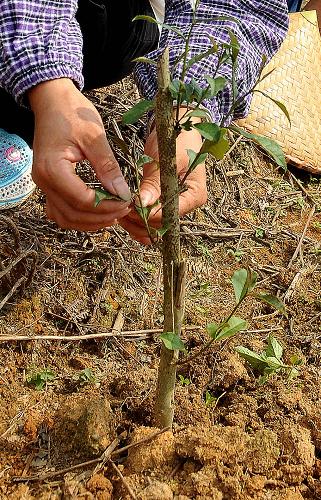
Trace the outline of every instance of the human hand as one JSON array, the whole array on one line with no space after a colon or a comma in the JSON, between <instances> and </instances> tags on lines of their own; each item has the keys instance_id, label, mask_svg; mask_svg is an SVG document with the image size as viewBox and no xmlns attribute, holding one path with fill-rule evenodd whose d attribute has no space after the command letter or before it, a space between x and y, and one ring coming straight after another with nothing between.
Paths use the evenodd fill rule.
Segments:
<instances>
[{"instance_id":1,"label":"human hand","mask_svg":"<svg viewBox=\"0 0 321 500\"><path fill-rule=\"evenodd\" d=\"M74 229L84 231L92 231L112 225L130 212L129 206L131 197L129 189L122 175L118 164L108 143L100 115L92 104L75 86L70 79L59 79L42 83L30 90L28 95L31 107L35 115L35 124L33 178L35 182L46 194L46 208L48 218L55 221L61 228ZM105 189L126 201L103 201L95 208L95 191L87 186L75 173L75 163L85 159L89 160L98 178Z\"/></svg>"},{"instance_id":2,"label":"human hand","mask_svg":"<svg viewBox=\"0 0 321 500\"><path fill-rule=\"evenodd\" d=\"M206 178L205 164L199 164L188 176L185 182L188 189L179 195L179 211L181 216L205 204L207 199ZM160 198L160 178L158 164L155 162L144 165L143 178L140 187L140 198L144 207L153 205ZM195 151L199 151L202 145L202 139L199 133L194 129L190 131L182 131L176 141L176 145L177 167L180 179L182 179L188 168L189 159L186 150L191 149ZM131 212L119 221L120 225L129 232L132 237L143 244L150 245L151 241L146 229L144 222L133 207ZM154 128L147 140L145 146L145 154L153 158L158 161L158 150L156 129ZM161 227L162 213L160 207L156 206L151 212L147 223L152 227L157 228ZM186 111L183 107L182 113Z\"/></svg>"}]
</instances>

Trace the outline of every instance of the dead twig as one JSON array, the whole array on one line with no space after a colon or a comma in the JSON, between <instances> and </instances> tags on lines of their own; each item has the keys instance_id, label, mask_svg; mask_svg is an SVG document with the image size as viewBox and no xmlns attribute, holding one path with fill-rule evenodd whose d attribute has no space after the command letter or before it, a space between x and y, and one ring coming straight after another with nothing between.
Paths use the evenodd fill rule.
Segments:
<instances>
[{"instance_id":1,"label":"dead twig","mask_svg":"<svg viewBox=\"0 0 321 500\"><path fill-rule=\"evenodd\" d=\"M108 266L105 270L105 274L100 288L96 298L95 301L94 308L92 313L92 317L91 318L93 322L96 318L96 316L102 300L107 296L109 290L109 286L106 285L109 283L110 279L109 267Z\"/></svg>"},{"instance_id":2,"label":"dead twig","mask_svg":"<svg viewBox=\"0 0 321 500\"><path fill-rule=\"evenodd\" d=\"M12 419L10 425L6 431L2 434L0 436L0 440L4 439L12 430L17 424L20 419L21 419L25 412L21 411Z\"/></svg>"},{"instance_id":3,"label":"dead twig","mask_svg":"<svg viewBox=\"0 0 321 500\"><path fill-rule=\"evenodd\" d=\"M119 477L123 485L132 499L134 500L138 499L137 498L135 494L125 479L123 475L115 463L111 460L109 460L109 462L112 467Z\"/></svg>"},{"instance_id":4,"label":"dead twig","mask_svg":"<svg viewBox=\"0 0 321 500\"><path fill-rule=\"evenodd\" d=\"M1 215L0 218L0 223L3 223L10 227L13 236L14 242L14 248L15 252L20 253L21 249L21 243L19 231L17 227L13 221L8 217Z\"/></svg>"},{"instance_id":5,"label":"dead twig","mask_svg":"<svg viewBox=\"0 0 321 500\"><path fill-rule=\"evenodd\" d=\"M118 445L121 440L126 438L127 436L127 432L123 432L115 439L112 442L106 449L101 456L102 461L96 466L92 474L93 475L95 474L104 467L111 457L113 450L114 452Z\"/></svg>"},{"instance_id":6,"label":"dead twig","mask_svg":"<svg viewBox=\"0 0 321 500\"><path fill-rule=\"evenodd\" d=\"M124 324L124 316L121 310L120 310L117 315L114 323L112 329L112 333L113 335L122 333L121 332Z\"/></svg>"},{"instance_id":7,"label":"dead twig","mask_svg":"<svg viewBox=\"0 0 321 500\"><path fill-rule=\"evenodd\" d=\"M305 235L307 231L315 211L315 205L314 205L311 210L308 217L304 228L298 244L296 249L287 267L290 268L297 257L301 249Z\"/></svg>"},{"instance_id":8,"label":"dead twig","mask_svg":"<svg viewBox=\"0 0 321 500\"><path fill-rule=\"evenodd\" d=\"M0 335L0 342L23 341L40 341L44 340L55 341L78 341L94 339L113 337L138 337L143 335L150 336L164 332L162 328L158 329L138 330L128 331L124 331L118 334L110 332L99 333L80 335L82 336L71 335L67 336L63 335L41 335L31 336L23 335L19 336L5 335ZM199 330L203 328L200 326L190 326L189 327L185 327L182 329L188 331ZM88 325L84 325L84 327L88 328Z\"/></svg>"},{"instance_id":9,"label":"dead twig","mask_svg":"<svg viewBox=\"0 0 321 500\"><path fill-rule=\"evenodd\" d=\"M21 276L8 293L0 303L0 311L3 307L14 294L26 280L25 276Z\"/></svg>"}]
</instances>

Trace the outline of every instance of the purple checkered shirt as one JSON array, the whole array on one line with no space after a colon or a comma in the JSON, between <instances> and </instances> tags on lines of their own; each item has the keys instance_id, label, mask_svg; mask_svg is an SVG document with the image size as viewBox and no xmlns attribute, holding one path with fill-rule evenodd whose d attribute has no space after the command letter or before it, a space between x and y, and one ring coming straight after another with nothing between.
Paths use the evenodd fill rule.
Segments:
<instances>
[{"instance_id":1,"label":"purple checkered shirt","mask_svg":"<svg viewBox=\"0 0 321 500\"><path fill-rule=\"evenodd\" d=\"M0 11L0 86L20 101L27 90L43 81L65 77L72 79L81 90L83 85L82 66L82 37L79 25L75 18L77 7L77 0L1 0ZM245 96L257 80L263 55L270 59L278 49L286 34L288 22L287 0L200 0L197 17L202 21L194 28L190 42L189 58L210 48L212 37L217 43L228 42L229 38L226 28L231 28L237 36L241 47L239 58L237 77L237 84L239 95L244 97L239 107L235 110L234 118L246 116L250 102L250 96ZM188 32L192 16L191 0L165 0L165 22L180 29L184 34ZM140 92L144 97L153 98L157 87L154 67L146 64L138 63L135 69L135 76ZM171 63L177 60L183 49L182 40L174 33L163 29L158 49L147 55L151 58L157 59L164 47L169 45ZM211 75L216 69L217 55L210 55L192 66L187 73L186 82L193 78L203 86L207 85L202 75ZM215 98L204 102L214 121L219 122L230 107L232 99L231 89L228 85L221 94L219 99ZM230 64L225 64L218 73L224 76L231 76ZM214 16L234 16L238 19L238 23L228 20L213 20ZM174 72L174 77L179 77L181 69L179 65Z\"/></svg>"}]
</instances>

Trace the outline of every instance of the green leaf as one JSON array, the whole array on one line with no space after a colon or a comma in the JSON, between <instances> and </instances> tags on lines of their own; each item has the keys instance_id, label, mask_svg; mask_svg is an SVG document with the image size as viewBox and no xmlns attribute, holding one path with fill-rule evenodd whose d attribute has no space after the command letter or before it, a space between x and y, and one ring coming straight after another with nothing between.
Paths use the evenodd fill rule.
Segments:
<instances>
[{"instance_id":1,"label":"green leaf","mask_svg":"<svg viewBox=\"0 0 321 500\"><path fill-rule=\"evenodd\" d=\"M253 93L254 92L260 93L273 102L279 107L286 117L291 127L291 119L288 111L285 105L281 102L275 99L268 94L260 90L258 90L254 89Z\"/></svg>"},{"instance_id":2,"label":"green leaf","mask_svg":"<svg viewBox=\"0 0 321 500\"><path fill-rule=\"evenodd\" d=\"M170 227L170 225L169 225L156 229L156 231L157 235L161 237L165 235L163 234L166 234L166 231L167 233Z\"/></svg>"},{"instance_id":3,"label":"green leaf","mask_svg":"<svg viewBox=\"0 0 321 500\"><path fill-rule=\"evenodd\" d=\"M231 130L253 141L259 145L276 163L279 166L285 170L287 170L286 160L282 149L278 143L271 139L261 136L247 132L239 127L234 125L229 127Z\"/></svg>"},{"instance_id":4,"label":"green leaf","mask_svg":"<svg viewBox=\"0 0 321 500\"><path fill-rule=\"evenodd\" d=\"M155 203L150 206L146 207L142 207L138 205L135 205L135 208L138 214L139 214L143 221L148 220L150 213L154 207L158 206L159 205L159 201L158 199Z\"/></svg>"},{"instance_id":5,"label":"green leaf","mask_svg":"<svg viewBox=\"0 0 321 500\"><path fill-rule=\"evenodd\" d=\"M148 164L156 161L151 157L147 155L143 154L145 155L142 155L138 158L136 164L138 169L139 168L143 167L146 164Z\"/></svg>"},{"instance_id":6,"label":"green leaf","mask_svg":"<svg viewBox=\"0 0 321 500\"><path fill-rule=\"evenodd\" d=\"M149 58L141 56L134 59L131 61L138 63L151 64L149 65L157 66L157 62Z\"/></svg>"},{"instance_id":7,"label":"green leaf","mask_svg":"<svg viewBox=\"0 0 321 500\"><path fill-rule=\"evenodd\" d=\"M186 114L186 117L197 117L204 118L208 119L209 118L209 114L207 110L203 109L194 109L190 111Z\"/></svg>"},{"instance_id":8,"label":"green leaf","mask_svg":"<svg viewBox=\"0 0 321 500\"><path fill-rule=\"evenodd\" d=\"M177 350L185 352L186 350L185 345L178 335L172 332L168 332L160 335L160 338L164 344L167 349L172 350Z\"/></svg>"},{"instance_id":9,"label":"green leaf","mask_svg":"<svg viewBox=\"0 0 321 500\"><path fill-rule=\"evenodd\" d=\"M217 331L219 327L219 324L213 323L209 323L206 327L207 331L209 334L211 338L216 339Z\"/></svg>"},{"instance_id":10,"label":"green leaf","mask_svg":"<svg viewBox=\"0 0 321 500\"><path fill-rule=\"evenodd\" d=\"M220 131L220 139L216 142L205 140L202 146L201 151L203 153L208 153L212 155L216 160L222 160L229 149L229 144L228 140L226 136L226 128L221 128Z\"/></svg>"},{"instance_id":11,"label":"green leaf","mask_svg":"<svg viewBox=\"0 0 321 500\"><path fill-rule=\"evenodd\" d=\"M303 360L302 359L297 356L299 355L294 355L290 357L290 361L292 365L297 366L299 366L303 364Z\"/></svg>"},{"instance_id":12,"label":"green leaf","mask_svg":"<svg viewBox=\"0 0 321 500\"><path fill-rule=\"evenodd\" d=\"M193 123L191 119L189 118L187 118L184 122L180 123L181 128L187 131L188 131L192 130L193 126Z\"/></svg>"},{"instance_id":13,"label":"green leaf","mask_svg":"<svg viewBox=\"0 0 321 500\"><path fill-rule=\"evenodd\" d=\"M170 82L169 87L168 87L171 93L173 99L177 99L182 89L185 89L185 84L179 80L177 79L175 79Z\"/></svg>"},{"instance_id":14,"label":"green leaf","mask_svg":"<svg viewBox=\"0 0 321 500\"><path fill-rule=\"evenodd\" d=\"M193 170L200 164L204 162L207 156L207 153L205 153L199 154L194 151L190 149L188 149L187 152L189 159L188 169L189 169L193 166Z\"/></svg>"},{"instance_id":15,"label":"green leaf","mask_svg":"<svg viewBox=\"0 0 321 500\"><path fill-rule=\"evenodd\" d=\"M297 368L293 367L292 367L289 372L288 376L288 380L290 381L297 377L298 377L299 373L299 370Z\"/></svg>"},{"instance_id":16,"label":"green leaf","mask_svg":"<svg viewBox=\"0 0 321 500\"><path fill-rule=\"evenodd\" d=\"M274 335L269 335L268 342L268 346L266 350L265 349L265 354L269 357L274 357L280 361L282 357L283 353L283 348L281 344L272 336Z\"/></svg>"},{"instance_id":17,"label":"green leaf","mask_svg":"<svg viewBox=\"0 0 321 500\"><path fill-rule=\"evenodd\" d=\"M175 33L181 38L186 39L185 35L178 29L174 27L164 23L161 23L151 16L143 15L139 15L134 17L133 21L137 21L141 20L150 22L161 26L162 28Z\"/></svg>"},{"instance_id":18,"label":"green leaf","mask_svg":"<svg viewBox=\"0 0 321 500\"><path fill-rule=\"evenodd\" d=\"M47 382L53 381L55 378L55 374L49 369L44 369L38 372L34 372L27 375L26 379L29 384L34 386L36 390L41 390L46 386Z\"/></svg>"},{"instance_id":19,"label":"green leaf","mask_svg":"<svg viewBox=\"0 0 321 500\"><path fill-rule=\"evenodd\" d=\"M242 346L239 346L234 349L238 352L238 354L250 364L252 368L261 370L265 368L267 364L264 359L262 359L261 355L260 355L253 351Z\"/></svg>"},{"instance_id":20,"label":"green leaf","mask_svg":"<svg viewBox=\"0 0 321 500\"><path fill-rule=\"evenodd\" d=\"M215 45L209 49L208 50L189 59L186 65L186 70L187 70L197 62L198 62L212 54L213 54L217 53L218 49L218 47L219 46Z\"/></svg>"},{"instance_id":21,"label":"green leaf","mask_svg":"<svg viewBox=\"0 0 321 500\"><path fill-rule=\"evenodd\" d=\"M237 333L242 330L245 330L248 326L246 321L241 318L233 316L229 319L229 320L227 324L222 329L218 328L215 338L216 341L221 341L225 339L235 335Z\"/></svg>"},{"instance_id":22,"label":"green leaf","mask_svg":"<svg viewBox=\"0 0 321 500\"><path fill-rule=\"evenodd\" d=\"M238 303L245 298L246 295L251 292L256 285L257 279L257 275L256 273L246 269L240 269L235 271L231 279L233 285L236 301Z\"/></svg>"},{"instance_id":23,"label":"green leaf","mask_svg":"<svg viewBox=\"0 0 321 500\"><path fill-rule=\"evenodd\" d=\"M278 311L283 314L286 314L286 311L285 306L282 301L281 301L275 296L270 294L260 293L259 294L255 294L255 298L271 306Z\"/></svg>"},{"instance_id":24,"label":"green leaf","mask_svg":"<svg viewBox=\"0 0 321 500\"><path fill-rule=\"evenodd\" d=\"M183 375L179 374L178 377L180 382L182 386L186 386L190 385L191 382L189 378L185 378Z\"/></svg>"},{"instance_id":25,"label":"green leaf","mask_svg":"<svg viewBox=\"0 0 321 500\"><path fill-rule=\"evenodd\" d=\"M221 128L217 125L218 124L205 122L206 123L198 123L193 125L194 128L206 139L210 141L212 141L216 143L220 140L221 136Z\"/></svg>"},{"instance_id":26,"label":"green leaf","mask_svg":"<svg viewBox=\"0 0 321 500\"><path fill-rule=\"evenodd\" d=\"M215 78L210 77L212 76L207 75L205 77L210 86L210 92L209 97L215 97L219 92L223 90L226 84L226 78L220 76Z\"/></svg>"},{"instance_id":27,"label":"green leaf","mask_svg":"<svg viewBox=\"0 0 321 500\"><path fill-rule=\"evenodd\" d=\"M148 111L154 108L155 104L154 100L150 100L144 99L135 104L132 108L125 113L124 114L122 118L122 122L127 125L132 124L136 122Z\"/></svg>"},{"instance_id":28,"label":"green leaf","mask_svg":"<svg viewBox=\"0 0 321 500\"><path fill-rule=\"evenodd\" d=\"M282 362L280 362L280 360L275 357L271 356L267 356L265 359L265 361L268 365L269 367L272 371L276 371L283 367L284 366Z\"/></svg>"},{"instance_id":29,"label":"green leaf","mask_svg":"<svg viewBox=\"0 0 321 500\"><path fill-rule=\"evenodd\" d=\"M95 190L95 201L94 206L97 207L101 201L106 200L112 200L123 201L121 198L116 195L114 195L103 189L97 188Z\"/></svg>"},{"instance_id":30,"label":"green leaf","mask_svg":"<svg viewBox=\"0 0 321 500\"><path fill-rule=\"evenodd\" d=\"M205 394L205 403L206 407L210 407L211 406L216 402L217 398L210 393L211 392L207 390Z\"/></svg>"},{"instance_id":31,"label":"green leaf","mask_svg":"<svg viewBox=\"0 0 321 500\"><path fill-rule=\"evenodd\" d=\"M240 47L238 40L234 32L229 29L228 28L228 32L230 37L231 45L230 43L231 51L232 62L235 63L237 59L239 53Z\"/></svg>"}]
</instances>

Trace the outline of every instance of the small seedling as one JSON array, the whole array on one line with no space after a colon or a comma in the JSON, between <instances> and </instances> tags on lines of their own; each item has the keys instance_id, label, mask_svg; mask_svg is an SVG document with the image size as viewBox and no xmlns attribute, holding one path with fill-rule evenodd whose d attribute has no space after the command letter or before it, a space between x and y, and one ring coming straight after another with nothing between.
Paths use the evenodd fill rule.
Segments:
<instances>
[{"instance_id":1,"label":"small seedling","mask_svg":"<svg viewBox=\"0 0 321 500\"><path fill-rule=\"evenodd\" d=\"M78 376L77 374L77 379L80 385L82 386L88 384L95 384L96 382L96 378L91 369L89 368L87 368L79 372Z\"/></svg>"},{"instance_id":2,"label":"small seedling","mask_svg":"<svg viewBox=\"0 0 321 500\"><path fill-rule=\"evenodd\" d=\"M290 365L285 364L282 360L283 352L283 347L271 334L268 339L268 347L260 354L245 347L241 346L237 347L236 350L240 356L248 362L252 368L260 374L259 381L260 384L264 384L271 375L280 373L287 375L287 380L291 380L298 376L299 372L297 367L302 364L302 360L296 356L292 356Z\"/></svg>"},{"instance_id":3,"label":"small seedling","mask_svg":"<svg viewBox=\"0 0 321 500\"><path fill-rule=\"evenodd\" d=\"M179 374L178 376L180 384L183 386L187 386L190 385L191 382L189 378L185 378L183 375Z\"/></svg>"},{"instance_id":4,"label":"small seedling","mask_svg":"<svg viewBox=\"0 0 321 500\"><path fill-rule=\"evenodd\" d=\"M29 385L32 385L35 389L39 391L47 387L48 383L49 382L53 381L55 378L55 374L50 369L44 368L43 370L35 371L33 371L27 374L26 379Z\"/></svg>"},{"instance_id":5,"label":"small seedling","mask_svg":"<svg viewBox=\"0 0 321 500\"><path fill-rule=\"evenodd\" d=\"M242 258L243 254L244 256L244 251L242 250L238 250L228 249L227 251L228 255L230 255L234 257L237 262L240 262Z\"/></svg>"},{"instance_id":6,"label":"small seedling","mask_svg":"<svg viewBox=\"0 0 321 500\"><path fill-rule=\"evenodd\" d=\"M206 407L212 407L215 403L216 405L217 398L211 394L211 392L207 390L205 394L205 403Z\"/></svg>"},{"instance_id":7,"label":"small seedling","mask_svg":"<svg viewBox=\"0 0 321 500\"><path fill-rule=\"evenodd\" d=\"M257 228L255 232L255 237L258 238L263 238L264 236L264 229L260 228Z\"/></svg>"}]
</instances>

